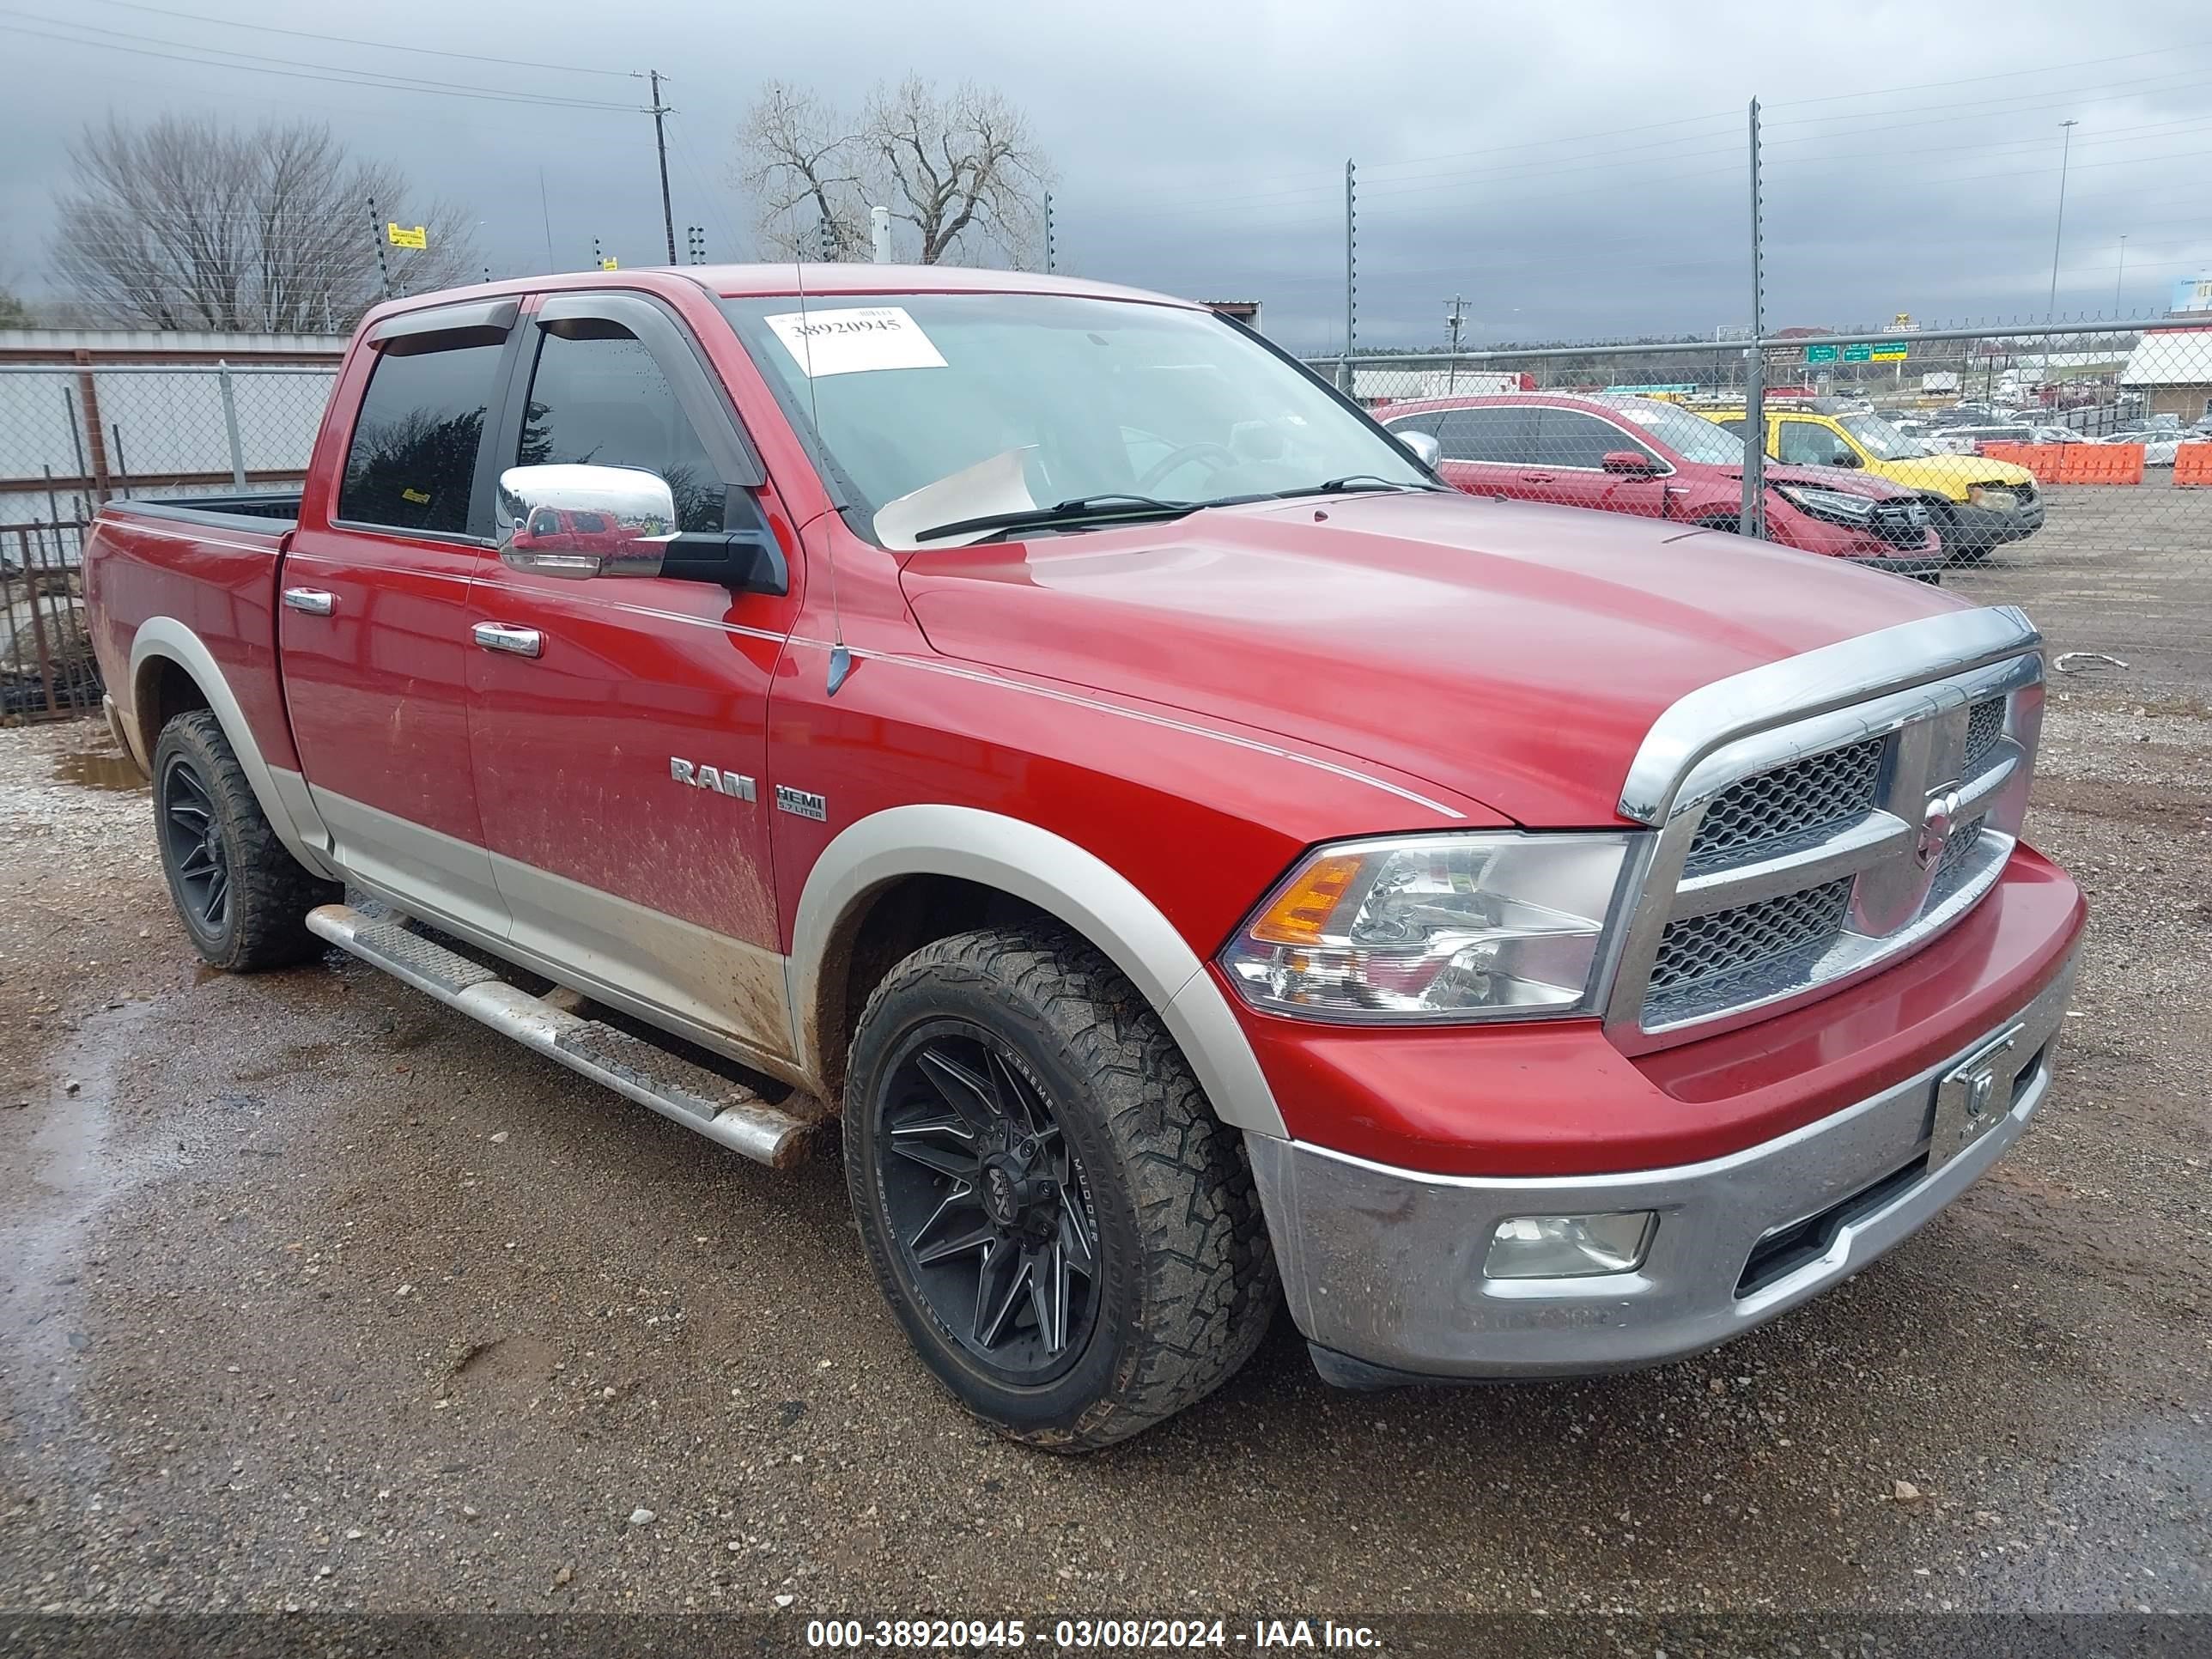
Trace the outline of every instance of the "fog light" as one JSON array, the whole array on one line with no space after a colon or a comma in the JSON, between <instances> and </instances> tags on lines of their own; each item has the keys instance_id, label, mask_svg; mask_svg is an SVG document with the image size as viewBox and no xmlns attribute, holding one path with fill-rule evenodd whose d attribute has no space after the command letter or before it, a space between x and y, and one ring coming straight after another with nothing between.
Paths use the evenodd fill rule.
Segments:
<instances>
[{"instance_id":1,"label":"fog light","mask_svg":"<svg viewBox=\"0 0 2212 1659\"><path fill-rule=\"evenodd\" d=\"M1601 1275L1631 1272L1643 1264L1656 1224L1655 1212L1635 1212L1592 1215L1510 1218L1498 1224L1489 1245L1485 1269L1486 1277L1503 1279L1537 1279Z\"/></svg>"}]
</instances>

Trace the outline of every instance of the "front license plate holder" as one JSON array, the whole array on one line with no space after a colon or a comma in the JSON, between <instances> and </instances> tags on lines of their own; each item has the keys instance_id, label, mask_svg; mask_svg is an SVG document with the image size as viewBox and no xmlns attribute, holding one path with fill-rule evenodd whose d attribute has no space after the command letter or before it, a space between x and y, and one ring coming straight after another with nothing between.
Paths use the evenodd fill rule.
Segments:
<instances>
[{"instance_id":1,"label":"front license plate holder","mask_svg":"<svg viewBox=\"0 0 2212 1659\"><path fill-rule=\"evenodd\" d=\"M1979 1044L1943 1073L1936 1083L1930 1135L1929 1173L1940 1169L2009 1115L2017 1074L2031 1056L2021 1049L2027 1027L2017 1024Z\"/></svg>"}]
</instances>

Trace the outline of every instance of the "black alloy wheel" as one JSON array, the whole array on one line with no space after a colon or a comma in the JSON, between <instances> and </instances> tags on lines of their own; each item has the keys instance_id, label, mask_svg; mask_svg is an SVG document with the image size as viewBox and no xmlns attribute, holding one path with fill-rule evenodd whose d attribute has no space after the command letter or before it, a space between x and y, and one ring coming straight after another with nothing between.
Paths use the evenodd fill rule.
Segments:
<instances>
[{"instance_id":1,"label":"black alloy wheel","mask_svg":"<svg viewBox=\"0 0 2212 1659\"><path fill-rule=\"evenodd\" d=\"M881 1194L902 1276L945 1331L985 1370L1002 1382L1018 1387L1049 1382L1073 1367L1093 1334L1098 1306L1097 1228L1083 1171L1046 1088L1007 1042L966 1019L943 1018L910 1032L891 1058L888 1086L878 1096Z\"/></svg>"},{"instance_id":2,"label":"black alloy wheel","mask_svg":"<svg viewBox=\"0 0 2212 1659\"><path fill-rule=\"evenodd\" d=\"M1279 1282L1243 1135L1221 1123L1154 1009L1097 948L1040 918L945 936L895 963L871 991L854 1030L844 1083L843 1157L854 1215L872 1274L920 1358L963 1407L1009 1437L1040 1449L1075 1453L1122 1440L1212 1393L1255 1352L1279 1302Z\"/></svg>"},{"instance_id":3,"label":"black alloy wheel","mask_svg":"<svg viewBox=\"0 0 2212 1659\"><path fill-rule=\"evenodd\" d=\"M188 755L172 751L166 758L158 784L159 827L168 866L173 873L177 901L197 931L216 938L228 933L231 917L231 872L213 792Z\"/></svg>"},{"instance_id":4,"label":"black alloy wheel","mask_svg":"<svg viewBox=\"0 0 2212 1659\"><path fill-rule=\"evenodd\" d=\"M155 836L166 879L191 943L206 962L229 972L246 972L313 960L325 947L304 921L310 908L341 897L337 884L313 875L298 863L270 824L216 714L203 708L177 714L161 730L150 763Z\"/></svg>"}]
</instances>

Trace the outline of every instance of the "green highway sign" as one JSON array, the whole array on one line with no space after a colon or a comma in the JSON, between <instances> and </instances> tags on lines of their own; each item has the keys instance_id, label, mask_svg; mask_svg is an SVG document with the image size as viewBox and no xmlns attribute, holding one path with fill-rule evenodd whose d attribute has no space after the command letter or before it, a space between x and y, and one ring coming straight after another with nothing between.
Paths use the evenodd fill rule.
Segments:
<instances>
[{"instance_id":1,"label":"green highway sign","mask_svg":"<svg viewBox=\"0 0 2212 1659\"><path fill-rule=\"evenodd\" d=\"M1848 344L1843 348L1842 361L1848 362L1863 362L1870 360L1872 347L1868 343Z\"/></svg>"},{"instance_id":2,"label":"green highway sign","mask_svg":"<svg viewBox=\"0 0 2212 1659\"><path fill-rule=\"evenodd\" d=\"M1909 346L1904 342L1884 342L1875 344L1872 349L1871 359L1877 362L1894 362L1905 360L1909 354Z\"/></svg>"},{"instance_id":3,"label":"green highway sign","mask_svg":"<svg viewBox=\"0 0 2212 1659\"><path fill-rule=\"evenodd\" d=\"M1838 348L1832 344L1823 345L1814 344L1806 346L1804 352L1804 361L1809 363L1822 362L1832 362L1838 361Z\"/></svg>"}]
</instances>

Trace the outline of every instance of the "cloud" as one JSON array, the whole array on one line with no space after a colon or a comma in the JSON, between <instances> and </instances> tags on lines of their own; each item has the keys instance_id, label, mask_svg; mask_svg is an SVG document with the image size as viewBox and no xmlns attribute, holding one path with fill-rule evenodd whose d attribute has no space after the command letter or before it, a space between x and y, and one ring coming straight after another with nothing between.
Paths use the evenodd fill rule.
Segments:
<instances>
[{"instance_id":1,"label":"cloud","mask_svg":"<svg viewBox=\"0 0 2212 1659\"><path fill-rule=\"evenodd\" d=\"M912 72L994 83L1027 106L1060 168L1054 207L1062 270L1203 296L1262 299L1270 331L1297 349L1333 348L1343 336L1343 162L1358 161L1359 340L1373 346L1440 342L1446 300L1464 295L1474 343L1697 331L1749 318L1744 105L1756 93L1767 106L1767 313L1770 325L2040 316L2049 301L2062 119L2075 118L2057 309L2112 310L2120 235L2127 234L2128 308L2155 308L2172 278L2212 270L2212 216L2193 185L2212 159L2212 27L2186 5L1863 4L1829 18L1769 3L1677 9L1599 1L1544 9L1304 0L1232 9L1133 0L1109 9L976 3L953 16L886 0L846 0L831 26L818 9L747 9L675 0L641 13L558 0L498 20L415 0L366 0L342 13L305 13L257 0L237 20L548 64L669 70L676 222L704 224L716 258L745 253L747 209L726 179L731 133L759 80L781 75L857 103L871 82ZM423 191L471 203L495 271L585 265L595 236L628 264L663 258L650 121L638 115L381 92L9 37L21 75L0 114L0 210L14 228L19 276L33 288L65 134L103 104L324 115L347 141L400 162ZM641 81L389 52L185 21L85 0L78 22L290 58L506 88L645 102Z\"/></svg>"}]
</instances>

